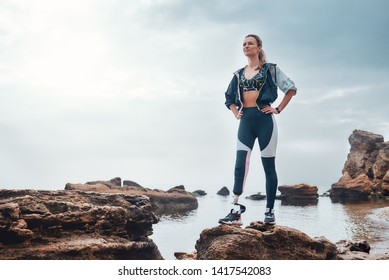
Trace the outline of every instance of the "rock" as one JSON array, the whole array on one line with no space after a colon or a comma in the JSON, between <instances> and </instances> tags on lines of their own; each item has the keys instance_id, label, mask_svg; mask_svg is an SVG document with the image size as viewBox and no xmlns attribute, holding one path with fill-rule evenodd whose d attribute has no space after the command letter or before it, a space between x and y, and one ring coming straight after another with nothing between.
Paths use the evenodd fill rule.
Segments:
<instances>
[{"instance_id":1,"label":"rock","mask_svg":"<svg viewBox=\"0 0 389 280\"><path fill-rule=\"evenodd\" d=\"M318 189L316 186L312 186L305 184L299 184L297 185L287 185L279 186L278 189L281 193L280 198L282 201L282 205L288 204L289 205L297 205L318 204L318 192L317 194Z\"/></svg>"},{"instance_id":2,"label":"rock","mask_svg":"<svg viewBox=\"0 0 389 280\"><path fill-rule=\"evenodd\" d=\"M167 192L170 193L175 192L186 193L185 188L183 185L179 185L179 186L174 187L168 190Z\"/></svg>"},{"instance_id":3,"label":"rock","mask_svg":"<svg viewBox=\"0 0 389 280\"><path fill-rule=\"evenodd\" d=\"M354 242L353 242L346 240L341 240L336 243L337 248L339 253L344 253L347 251L356 251L360 252L369 253L371 248L367 241L366 240L362 240Z\"/></svg>"},{"instance_id":4,"label":"rock","mask_svg":"<svg viewBox=\"0 0 389 280\"><path fill-rule=\"evenodd\" d=\"M126 185L122 187L109 188L109 187L101 183L102 181L96 181L97 185L87 184L73 184L67 183L65 189L68 190L75 190L90 191L106 193L122 193L128 195L143 195L149 197L152 209L157 215L168 215L178 213L187 212L198 208L198 203L196 197L190 193L186 191L183 185L177 186L167 191L158 190L154 189L154 190L142 187Z\"/></svg>"},{"instance_id":5,"label":"rock","mask_svg":"<svg viewBox=\"0 0 389 280\"><path fill-rule=\"evenodd\" d=\"M356 178L352 178L346 170L345 172L337 184L333 185L330 192L330 196L335 200L340 199L356 200L367 199L371 193L372 189L372 182L366 174L359 174Z\"/></svg>"},{"instance_id":6,"label":"rock","mask_svg":"<svg viewBox=\"0 0 389 280\"><path fill-rule=\"evenodd\" d=\"M195 252L190 253L180 252L175 252L174 255L175 256L177 260L196 260L197 258L197 253Z\"/></svg>"},{"instance_id":7,"label":"rock","mask_svg":"<svg viewBox=\"0 0 389 280\"><path fill-rule=\"evenodd\" d=\"M158 219L152 211L149 198L145 196L91 192L73 191L4 190L0 190L0 259L138 259L163 259L156 245L149 237L152 233L152 224L157 223Z\"/></svg>"},{"instance_id":8,"label":"rock","mask_svg":"<svg viewBox=\"0 0 389 280\"><path fill-rule=\"evenodd\" d=\"M383 193L385 196L389 196L389 170L388 170L383 178L382 185Z\"/></svg>"},{"instance_id":9,"label":"rock","mask_svg":"<svg viewBox=\"0 0 389 280\"><path fill-rule=\"evenodd\" d=\"M246 199L254 200L258 201L256 200L262 200L266 198L266 195L262 195L261 193L256 193L258 194L254 194L246 197Z\"/></svg>"},{"instance_id":10,"label":"rock","mask_svg":"<svg viewBox=\"0 0 389 280\"><path fill-rule=\"evenodd\" d=\"M65 186L65 190L76 190L85 191L104 192L110 192L111 188L108 186L104 184L98 183L93 185L89 184L77 184L67 183Z\"/></svg>"},{"instance_id":11,"label":"rock","mask_svg":"<svg viewBox=\"0 0 389 280\"><path fill-rule=\"evenodd\" d=\"M342 172L342 176L337 183L333 184L330 193L332 199L365 199L372 196L379 197L389 195L388 177L389 163L389 142L384 142L383 136L360 130L354 130L352 134L349 138L350 150Z\"/></svg>"},{"instance_id":12,"label":"rock","mask_svg":"<svg viewBox=\"0 0 389 280\"><path fill-rule=\"evenodd\" d=\"M343 240L336 242L338 252L337 259L346 260L389 260L389 254L370 254L370 246L367 241L363 240L358 241L354 242L346 240Z\"/></svg>"},{"instance_id":13,"label":"rock","mask_svg":"<svg viewBox=\"0 0 389 280\"><path fill-rule=\"evenodd\" d=\"M101 184L105 185L110 188L121 187L121 178L117 177L107 181L96 181L88 182L85 184L92 185Z\"/></svg>"},{"instance_id":14,"label":"rock","mask_svg":"<svg viewBox=\"0 0 389 280\"><path fill-rule=\"evenodd\" d=\"M196 190L191 193L195 196L204 196L208 194L203 190Z\"/></svg>"},{"instance_id":15,"label":"rock","mask_svg":"<svg viewBox=\"0 0 389 280\"><path fill-rule=\"evenodd\" d=\"M249 227L243 228L226 225L222 225L210 229L206 229L201 232L199 240L196 241L197 259L202 260L257 260L261 259L274 260L328 260L336 258L337 250L336 246L329 241L322 237L318 238L311 238L307 235L295 229L283 226L278 226L266 225L261 222L252 222Z\"/></svg>"},{"instance_id":16,"label":"rock","mask_svg":"<svg viewBox=\"0 0 389 280\"><path fill-rule=\"evenodd\" d=\"M123 186L128 186L140 188L143 188L141 185L133 181L129 180L124 180L123 182Z\"/></svg>"},{"instance_id":17,"label":"rock","mask_svg":"<svg viewBox=\"0 0 389 280\"><path fill-rule=\"evenodd\" d=\"M324 192L320 195L318 196L325 197L330 197L330 190Z\"/></svg>"},{"instance_id":18,"label":"rock","mask_svg":"<svg viewBox=\"0 0 389 280\"><path fill-rule=\"evenodd\" d=\"M226 196L230 195L230 192L227 187L225 187L225 186L221 188L217 193L217 195Z\"/></svg>"}]
</instances>

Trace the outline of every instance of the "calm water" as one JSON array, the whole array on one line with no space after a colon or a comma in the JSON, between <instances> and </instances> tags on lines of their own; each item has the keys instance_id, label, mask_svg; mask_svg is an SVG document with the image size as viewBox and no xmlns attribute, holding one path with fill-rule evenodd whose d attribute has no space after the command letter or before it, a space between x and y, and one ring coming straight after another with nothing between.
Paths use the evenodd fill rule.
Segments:
<instances>
[{"instance_id":1,"label":"calm water","mask_svg":"<svg viewBox=\"0 0 389 280\"><path fill-rule=\"evenodd\" d=\"M281 201L276 200L275 207L276 220L278 225L293 227L305 233L311 237L324 236L334 243L342 239L351 240L366 239L371 246L371 253L389 253L389 207L389 201L382 200L353 203L332 203L329 197L319 197L318 205L302 206L291 206L281 205ZM151 237L157 245L162 255L166 259L175 260L174 252L195 252L195 244L202 230L206 228L218 226L218 219L226 216L232 207L230 196L225 197L209 194L207 196L198 198L199 209L180 215L170 216L163 216L158 224L153 225L154 232ZM266 200L256 201L241 198L240 202L248 208L242 216L243 227L248 226L251 221L263 220Z\"/></svg>"}]
</instances>

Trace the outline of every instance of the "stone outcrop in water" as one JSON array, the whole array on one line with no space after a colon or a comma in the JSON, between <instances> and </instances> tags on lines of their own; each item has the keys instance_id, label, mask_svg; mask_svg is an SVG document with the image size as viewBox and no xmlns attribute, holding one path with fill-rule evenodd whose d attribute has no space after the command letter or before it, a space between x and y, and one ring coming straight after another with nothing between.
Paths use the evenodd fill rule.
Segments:
<instances>
[{"instance_id":1,"label":"stone outcrop in water","mask_svg":"<svg viewBox=\"0 0 389 280\"><path fill-rule=\"evenodd\" d=\"M148 197L139 195L111 194L94 192L72 191L13 190L0 190L0 259L163 259L155 243L147 237L152 234L152 224L157 223L158 219L152 211L150 202Z\"/></svg>"},{"instance_id":2,"label":"stone outcrop in water","mask_svg":"<svg viewBox=\"0 0 389 280\"><path fill-rule=\"evenodd\" d=\"M284 206L286 204L291 205L295 205L318 204L318 189L316 186L312 186L305 184L300 184L296 185L287 185L279 186L278 189L281 193L280 198Z\"/></svg>"},{"instance_id":3,"label":"stone outcrop in water","mask_svg":"<svg viewBox=\"0 0 389 280\"><path fill-rule=\"evenodd\" d=\"M349 138L349 142L351 146L349 153L342 172L343 175L337 183L333 184L330 192L331 198L337 199L342 198L366 198L370 196L380 197L389 195L389 142L384 142L383 136L369 132L360 130L355 130Z\"/></svg>"},{"instance_id":4,"label":"stone outcrop in water","mask_svg":"<svg viewBox=\"0 0 389 280\"><path fill-rule=\"evenodd\" d=\"M203 190L196 190L191 193L196 197L200 197L205 196L208 194Z\"/></svg>"},{"instance_id":5,"label":"stone outcrop in water","mask_svg":"<svg viewBox=\"0 0 389 280\"><path fill-rule=\"evenodd\" d=\"M115 178L108 181L96 181L83 184L75 184L69 183L65 185L65 190L73 190L92 191L106 193L121 193L129 195L143 195L149 197L152 209L156 214L161 215L173 214L177 213L190 211L198 208L198 202L196 197L191 193L184 190L186 189L182 185L174 187L167 191L142 187L138 184L132 181L124 181L125 185L121 186L121 178Z\"/></svg>"},{"instance_id":6,"label":"stone outcrop in water","mask_svg":"<svg viewBox=\"0 0 389 280\"><path fill-rule=\"evenodd\" d=\"M221 188L217 193L217 195L225 196L229 196L230 194L230 192L227 187L226 188L225 186Z\"/></svg>"}]
</instances>

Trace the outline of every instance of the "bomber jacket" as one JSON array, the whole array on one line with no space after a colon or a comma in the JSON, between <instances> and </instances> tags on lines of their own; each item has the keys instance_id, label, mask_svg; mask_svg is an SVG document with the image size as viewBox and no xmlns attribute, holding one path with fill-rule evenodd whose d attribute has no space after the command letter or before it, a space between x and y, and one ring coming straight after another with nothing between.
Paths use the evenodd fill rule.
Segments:
<instances>
[{"instance_id":1,"label":"bomber jacket","mask_svg":"<svg viewBox=\"0 0 389 280\"><path fill-rule=\"evenodd\" d=\"M265 63L258 73L261 84L262 84L256 102L259 109L265 105L269 105L275 101L278 97L277 88L280 88L281 91L285 93L289 90L293 89L297 91L295 84L276 64L270 63ZM243 77L244 67L234 73L234 75L225 93L225 104L229 110L231 104L235 104L239 111L243 106L242 98L243 92L243 88L239 88L239 82Z\"/></svg>"}]
</instances>

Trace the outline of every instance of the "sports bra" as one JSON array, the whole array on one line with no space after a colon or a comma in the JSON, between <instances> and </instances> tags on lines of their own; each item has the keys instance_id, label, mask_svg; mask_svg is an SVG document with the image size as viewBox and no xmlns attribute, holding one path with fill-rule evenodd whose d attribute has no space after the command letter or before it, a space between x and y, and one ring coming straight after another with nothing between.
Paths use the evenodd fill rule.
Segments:
<instances>
[{"instance_id":1,"label":"sports bra","mask_svg":"<svg viewBox=\"0 0 389 280\"><path fill-rule=\"evenodd\" d=\"M262 80L259 79L259 73L255 74L251 79L246 79L243 71L243 73L239 82L239 86L243 89L243 92L250 91L254 90L259 91L262 85Z\"/></svg>"}]
</instances>

